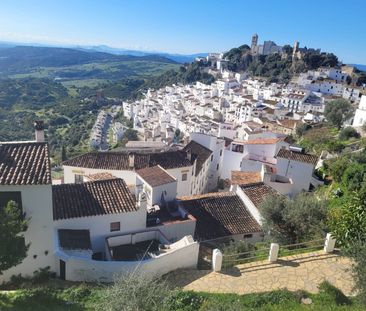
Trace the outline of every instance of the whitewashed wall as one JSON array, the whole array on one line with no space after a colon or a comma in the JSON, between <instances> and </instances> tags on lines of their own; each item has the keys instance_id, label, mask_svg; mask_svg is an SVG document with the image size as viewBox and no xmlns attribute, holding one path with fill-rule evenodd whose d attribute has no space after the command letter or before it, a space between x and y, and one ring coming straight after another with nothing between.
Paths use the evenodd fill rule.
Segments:
<instances>
[{"instance_id":1,"label":"whitewashed wall","mask_svg":"<svg viewBox=\"0 0 366 311\"><path fill-rule=\"evenodd\" d=\"M177 182L177 196L186 196L190 195L191 191L190 186L191 188L191 183L193 179L192 172L193 168L193 164L192 166L179 168L167 169L166 171L175 178L176 178ZM182 175L183 173L187 173L187 179L186 181L182 181Z\"/></svg>"},{"instance_id":2,"label":"whitewashed wall","mask_svg":"<svg viewBox=\"0 0 366 311\"><path fill-rule=\"evenodd\" d=\"M55 269L54 264L54 259L53 254L54 250L53 237L54 233L53 229L52 206L52 194L51 185L26 185L22 186L0 186L0 191L21 191L23 212L25 212L28 219L28 228L24 235L26 244L30 243L30 247L28 251L27 256L22 263L4 272L0 277L0 284L9 280L12 275L22 274L24 276L32 276L34 271L45 267L50 266L52 272Z\"/></svg>"},{"instance_id":3,"label":"whitewashed wall","mask_svg":"<svg viewBox=\"0 0 366 311\"><path fill-rule=\"evenodd\" d=\"M300 193L302 190L308 191L309 189L310 183L312 179L312 175L315 167L311 164L280 158L278 158L276 167L278 176L279 175L285 176L291 179L293 183L292 194Z\"/></svg>"},{"instance_id":4,"label":"whitewashed wall","mask_svg":"<svg viewBox=\"0 0 366 311\"><path fill-rule=\"evenodd\" d=\"M159 276L178 269L189 268L196 268L198 259L199 245L197 242L191 242L187 239L186 245L182 247L154 258L138 262L138 261L131 262L123 261L98 261L69 256L58 249L56 253L56 261L58 265L58 272L59 270L59 260L61 259L66 262L66 280L73 281L98 282L111 282L116 275L126 273L135 270L152 275Z\"/></svg>"},{"instance_id":5,"label":"whitewashed wall","mask_svg":"<svg viewBox=\"0 0 366 311\"><path fill-rule=\"evenodd\" d=\"M132 231L145 230L146 226L146 208L141 207L137 211L133 212L113 214L104 215L87 217L74 218L62 220L58 220L54 222L54 229L67 229L80 230L85 229L90 231L92 246L94 252L100 252L105 250L105 237L111 235L131 232ZM120 222L120 226L121 230L119 231L110 232L110 222Z\"/></svg>"}]
</instances>

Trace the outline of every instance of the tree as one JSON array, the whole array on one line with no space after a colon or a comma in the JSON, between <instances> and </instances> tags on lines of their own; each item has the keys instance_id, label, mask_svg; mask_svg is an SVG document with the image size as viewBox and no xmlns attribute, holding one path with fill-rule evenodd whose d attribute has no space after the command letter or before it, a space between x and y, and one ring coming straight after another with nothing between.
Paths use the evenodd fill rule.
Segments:
<instances>
[{"instance_id":1,"label":"tree","mask_svg":"<svg viewBox=\"0 0 366 311\"><path fill-rule=\"evenodd\" d=\"M129 141L136 141L138 140L137 131L129 128L127 129L126 130L123 135L123 138L127 139Z\"/></svg>"},{"instance_id":2,"label":"tree","mask_svg":"<svg viewBox=\"0 0 366 311\"><path fill-rule=\"evenodd\" d=\"M366 305L366 206L365 201L358 193L354 193L344 205L331 209L330 226L332 230L332 234L336 239L339 245L342 247L346 254L353 258L354 264L353 262L352 270L361 301Z\"/></svg>"},{"instance_id":3,"label":"tree","mask_svg":"<svg viewBox=\"0 0 366 311\"><path fill-rule=\"evenodd\" d=\"M292 199L277 195L268 197L263 203L261 207L261 212L263 219L263 226L265 231L269 232L270 236L279 242L292 244L310 240L318 237L322 235L326 227L325 221L327 216L326 200L319 199L312 194L303 192L297 195Z\"/></svg>"},{"instance_id":4,"label":"tree","mask_svg":"<svg viewBox=\"0 0 366 311\"><path fill-rule=\"evenodd\" d=\"M4 271L8 269L21 263L26 256L28 248L28 245L25 244L24 238L22 234L27 228L26 221L23 217L22 212L18 205L14 201L10 201L6 206L2 207L0 205L0 275Z\"/></svg>"},{"instance_id":5,"label":"tree","mask_svg":"<svg viewBox=\"0 0 366 311\"><path fill-rule=\"evenodd\" d=\"M343 99L337 99L328 103L325 108L324 115L329 123L335 126L339 129L340 129L344 122L349 119L352 115L353 114L353 110L351 105L347 100Z\"/></svg>"},{"instance_id":6,"label":"tree","mask_svg":"<svg viewBox=\"0 0 366 311\"><path fill-rule=\"evenodd\" d=\"M293 48L289 45L284 45L283 48L283 50L286 54L291 55L293 51Z\"/></svg>"},{"instance_id":7,"label":"tree","mask_svg":"<svg viewBox=\"0 0 366 311\"><path fill-rule=\"evenodd\" d=\"M355 192L349 199L346 203L339 207L332 209L330 215L330 227L334 236L337 240L339 245L346 247L352 246L351 245L356 242L360 242L366 244L366 205L364 200Z\"/></svg>"},{"instance_id":8,"label":"tree","mask_svg":"<svg viewBox=\"0 0 366 311\"><path fill-rule=\"evenodd\" d=\"M305 132L311 128L311 126L310 125L306 123L303 123L299 125L296 128L296 134L298 137L302 137L305 133Z\"/></svg>"},{"instance_id":9,"label":"tree","mask_svg":"<svg viewBox=\"0 0 366 311\"><path fill-rule=\"evenodd\" d=\"M339 138L342 140L347 140L351 138L359 138L360 136L356 129L350 126L348 126L341 130L341 132L339 134Z\"/></svg>"},{"instance_id":10,"label":"tree","mask_svg":"<svg viewBox=\"0 0 366 311\"><path fill-rule=\"evenodd\" d=\"M63 161L67 160L67 156L66 149L64 145L62 145L61 148L61 161Z\"/></svg>"}]
</instances>

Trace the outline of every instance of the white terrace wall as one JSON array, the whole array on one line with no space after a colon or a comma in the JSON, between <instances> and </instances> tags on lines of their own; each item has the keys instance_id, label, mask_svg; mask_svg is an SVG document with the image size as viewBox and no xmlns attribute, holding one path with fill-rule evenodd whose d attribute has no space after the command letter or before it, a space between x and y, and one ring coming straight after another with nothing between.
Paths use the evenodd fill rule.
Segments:
<instances>
[{"instance_id":1,"label":"white terrace wall","mask_svg":"<svg viewBox=\"0 0 366 311\"><path fill-rule=\"evenodd\" d=\"M155 228L159 230L171 241L176 241L184 237L189 235L194 236L196 224L196 220L191 216L189 217L192 217L183 221L179 220L180 221L174 221L162 224L152 228L150 229Z\"/></svg>"},{"instance_id":2,"label":"white terrace wall","mask_svg":"<svg viewBox=\"0 0 366 311\"><path fill-rule=\"evenodd\" d=\"M177 269L188 268L195 268L197 265L199 248L199 244L196 242L192 242L178 249L175 249L168 253L163 254L155 258L142 261L101 261L91 260L75 257L68 256L63 252L58 250L56 253L56 263L58 266L57 270L59 271L59 263L60 259L66 262L66 280L73 281L98 282L111 282L116 275L130 272L136 270L150 275L160 276Z\"/></svg>"},{"instance_id":3,"label":"white terrace wall","mask_svg":"<svg viewBox=\"0 0 366 311\"><path fill-rule=\"evenodd\" d=\"M63 166L64 174L64 183L75 183L75 175L87 175L106 172L118 178L124 179L127 185L135 185L136 181L136 175L135 171L131 170L114 170L100 169L84 168L68 166Z\"/></svg>"}]
</instances>

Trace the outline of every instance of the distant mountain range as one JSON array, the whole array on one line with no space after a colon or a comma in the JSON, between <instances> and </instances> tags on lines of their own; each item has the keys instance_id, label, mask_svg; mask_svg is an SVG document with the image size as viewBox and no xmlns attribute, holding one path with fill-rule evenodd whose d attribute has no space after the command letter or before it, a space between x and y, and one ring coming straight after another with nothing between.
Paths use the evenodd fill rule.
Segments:
<instances>
[{"instance_id":1,"label":"distant mountain range","mask_svg":"<svg viewBox=\"0 0 366 311\"><path fill-rule=\"evenodd\" d=\"M138 57L156 55L164 57L174 61L178 63L189 63L193 61L197 57L206 57L209 53L184 54L175 54L163 52L153 51L146 51L117 48L110 47L106 45L88 46L75 45L59 46L47 45L34 43L28 44L23 43L5 42L0 42L0 49L5 48L12 48L20 46L35 47L61 48L65 48L78 50L83 51L101 52L116 55L123 55L138 56Z\"/></svg>"}]
</instances>

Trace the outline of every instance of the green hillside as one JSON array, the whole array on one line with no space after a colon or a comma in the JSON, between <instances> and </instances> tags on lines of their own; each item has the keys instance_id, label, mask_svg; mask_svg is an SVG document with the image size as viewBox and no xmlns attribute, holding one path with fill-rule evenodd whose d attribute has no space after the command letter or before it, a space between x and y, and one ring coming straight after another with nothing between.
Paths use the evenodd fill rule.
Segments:
<instances>
[{"instance_id":1,"label":"green hillside","mask_svg":"<svg viewBox=\"0 0 366 311\"><path fill-rule=\"evenodd\" d=\"M91 51L85 51L63 48L17 46L19 47L6 48L0 49L0 78L26 78L30 77L39 78L50 78L60 82L67 87L72 86L80 87L85 86L96 86L100 83L128 78L159 74L167 70L180 68L177 63L167 58L156 55L139 56L121 55L114 55L107 53Z\"/></svg>"}]
</instances>

